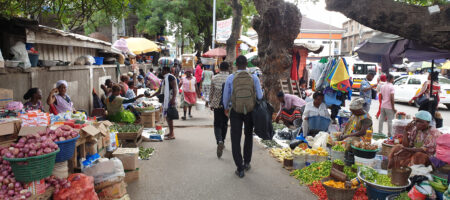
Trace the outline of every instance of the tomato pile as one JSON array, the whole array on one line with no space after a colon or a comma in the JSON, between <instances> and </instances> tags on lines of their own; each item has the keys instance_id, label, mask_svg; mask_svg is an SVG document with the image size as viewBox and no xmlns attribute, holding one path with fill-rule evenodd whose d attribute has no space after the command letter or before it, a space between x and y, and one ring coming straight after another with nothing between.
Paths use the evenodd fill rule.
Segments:
<instances>
[{"instance_id":1,"label":"tomato pile","mask_svg":"<svg viewBox=\"0 0 450 200\"><path fill-rule=\"evenodd\" d=\"M319 200L326 200L328 199L326 191L326 189L325 189L320 181L314 181L309 187L310 191L317 196ZM358 188L354 196L353 195L353 200L368 200L368 198L366 194L366 188L362 186Z\"/></svg>"}]
</instances>

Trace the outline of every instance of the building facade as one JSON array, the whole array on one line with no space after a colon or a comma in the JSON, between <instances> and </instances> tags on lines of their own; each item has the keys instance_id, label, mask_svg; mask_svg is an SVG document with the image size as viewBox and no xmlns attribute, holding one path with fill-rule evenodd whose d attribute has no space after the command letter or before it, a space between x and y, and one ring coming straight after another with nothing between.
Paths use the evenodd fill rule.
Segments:
<instances>
[{"instance_id":1,"label":"building facade","mask_svg":"<svg viewBox=\"0 0 450 200\"><path fill-rule=\"evenodd\" d=\"M341 28L337 27L321 22L311 19L303 15L302 20L301 29L299 34L295 42L314 44L321 45L324 47L322 52L318 54L310 53L308 58L312 59L320 57L327 56L341 55L341 41L344 30Z\"/></svg>"},{"instance_id":2,"label":"building facade","mask_svg":"<svg viewBox=\"0 0 450 200\"><path fill-rule=\"evenodd\" d=\"M341 51L343 55L352 55L356 46L360 43L370 38L379 32L363 25L354 20L351 19L343 23L343 29L344 31L342 39L342 46Z\"/></svg>"}]
</instances>

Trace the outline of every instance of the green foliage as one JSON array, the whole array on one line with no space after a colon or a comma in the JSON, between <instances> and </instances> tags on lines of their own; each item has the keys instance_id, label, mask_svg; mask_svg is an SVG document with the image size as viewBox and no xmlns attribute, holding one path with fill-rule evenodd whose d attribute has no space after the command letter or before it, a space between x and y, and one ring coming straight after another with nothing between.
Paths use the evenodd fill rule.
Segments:
<instances>
[{"instance_id":1,"label":"green foliage","mask_svg":"<svg viewBox=\"0 0 450 200\"><path fill-rule=\"evenodd\" d=\"M397 0L397 1L406 3L411 4L422 6L429 6L438 4L442 5L443 4L447 4L450 2L447 0Z\"/></svg>"},{"instance_id":2,"label":"green foliage","mask_svg":"<svg viewBox=\"0 0 450 200\"><path fill-rule=\"evenodd\" d=\"M38 17L50 17L55 18L60 25L60 28L64 28L71 30L84 26L84 24L97 18L93 16L100 16L104 19L112 20L113 19L119 19L126 16L130 0L104 0L100 1L96 0L57 0L59 1L51 0L24 0L8 1L0 1L0 15L7 17L29 17L33 18ZM98 14L100 12L104 13L102 15Z\"/></svg>"}]
</instances>

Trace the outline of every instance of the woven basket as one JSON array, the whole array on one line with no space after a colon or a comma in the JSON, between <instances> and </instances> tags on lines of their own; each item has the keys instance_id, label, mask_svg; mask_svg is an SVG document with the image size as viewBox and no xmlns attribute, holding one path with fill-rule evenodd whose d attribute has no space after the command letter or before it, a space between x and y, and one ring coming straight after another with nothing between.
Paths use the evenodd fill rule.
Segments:
<instances>
[{"instance_id":1,"label":"woven basket","mask_svg":"<svg viewBox=\"0 0 450 200\"><path fill-rule=\"evenodd\" d=\"M333 179L328 177L329 178L326 178L322 179L322 182L323 187L326 189L327 195L329 200L352 200L355 193L358 188L346 189L341 189L328 186L324 184L323 183L324 182Z\"/></svg>"},{"instance_id":2,"label":"woven basket","mask_svg":"<svg viewBox=\"0 0 450 200\"><path fill-rule=\"evenodd\" d=\"M33 181L40 180L47 177L51 175L54 167L56 154L60 152L58 148L57 150L48 154L37 156L25 158L8 158L4 157L3 159L10 162L11 167L17 181L28 183Z\"/></svg>"},{"instance_id":3,"label":"woven basket","mask_svg":"<svg viewBox=\"0 0 450 200\"><path fill-rule=\"evenodd\" d=\"M144 127L142 127L136 132L121 132L117 134L118 139L121 140L134 140L140 136L141 136L141 135L143 131Z\"/></svg>"},{"instance_id":4,"label":"woven basket","mask_svg":"<svg viewBox=\"0 0 450 200\"><path fill-rule=\"evenodd\" d=\"M393 145L382 143L381 155L388 156L389 156L389 154L394 146L395 145Z\"/></svg>"},{"instance_id":5,"label":"woven basket","mask_svg":"<svg viewBox=\"0 0 450 200\"><path fill-rule=\"evenodd\" d=\"M68 160L72 158L75 150L76 144L76 142L80 136L79 134L77 137L67 140L54 142L59 146L60 152L56 155L55 162L63 162Z\"/></svg>"}]
</instances>

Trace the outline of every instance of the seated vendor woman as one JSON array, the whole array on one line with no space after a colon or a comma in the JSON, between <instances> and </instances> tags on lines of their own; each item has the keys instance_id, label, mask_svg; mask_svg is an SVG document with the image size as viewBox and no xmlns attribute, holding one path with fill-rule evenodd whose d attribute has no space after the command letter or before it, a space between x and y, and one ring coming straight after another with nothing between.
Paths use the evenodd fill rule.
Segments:
<instances>
[{"instance_id":1,"label":"seated vendor woman","mask_svg":"<svg viewBox=\"0 0 450 200\"><path fill-rule=\"evenodd\" d=\"M24 107L25 111L33 110L37 110L44 111L44 109L41 101L42 97L42 93L40 89L38 88L31 88L25 93L24 98L25 100L29 100L24 104Z\"/></svg>"},{"instance_id":2,"label":"seated vendor woman","mask_svg":"<svg viewBox=\"0 0 450 200\"><path fill-rule=\"evenodd\" d=\"M124 109L123 104L131 103L144 96L143 94L131 99L127 99L123 97L120 96L120 95L122 88L118 85L114 85L112 88L112 92L111 96L106 99L106 105L108 114L107 116L109 120L115 122L133 123L137 120L136 119L135 115L130 111Z\"/></svg>"},{"instance_id":3,"label":"seated vendor woman","mask_svg":"<svg viewBox=\"0 0 450 200\"><path fill-rule=\"evenodd\" d=\"M59 80L56 84L56 88L52 89L47 99L47 104L52 108L52 104L56 110L57 113L73 112L76 111L71 100L71 99L66 93L68 85L66 81L64 80Z\"/></svg>"},{"instance_id":4,"label":"seated vendor woman","mask_svg":"<svg viewBox=\"0 0 450 200\"><path fill-rule=\"evenodd\" d=\"M367 131L368 130L372 130L372 121L370 116L364 109L365 100L362 98L358 98L353 100L350 104L350 110L352 114L347 123L347 124L344 129L343 133L340 137L340 140L351 139L354 141L360 141L360 137L365 136Z\"/></svg>"},{"instance_id":5,"label":"seated vendor woman","mask_svg":"<svg viewBox=\"0 0 450 200\"><path fill-rule=\"evenodd\" d=\"M436 151L436 139L442 134L435 128L429 125L432 120L432 115L427 111L420 111L415 114L415 119L406 126L405 131L403 135L403 140L401 145L397 145L393 147L390 153L389 157L389 161L388 168L396 168L404 166L410 166L419 164L430 165L429 157L434 155Z\"/></svg>"},{"instance_id":6,"label":"seated vendor woman","mask_svg":"<svg viewBox=\"0 0 450 200\"><path fill-rule=\"evenodd\" d=\"M304 100L297 96L289 94L284 94L283 92L279 92L277 96L280 103L280 109L277 116L276 120L277 124L280 119L284 122L286 126L294 125L298 128L301 124L302 110L306 104Z\"/></svg>"},{"instance_id":7,"label":"seated vendor woman","mask_svg":"<svg viewBox=\"0 0 450 200\"><path fill-rule=\"evenodd\" d=\"M312 117L318 116L328 118L330 117L326 104L324 102L324 95L322 92L318 91L313 94L313 102L310 102L306 104L303 114L303 120L302 127L305 138L308 134L309 135L313 136L314 135L313 131L310 130L309 123L309 118Z\"/></svg>"}]
</instances>

